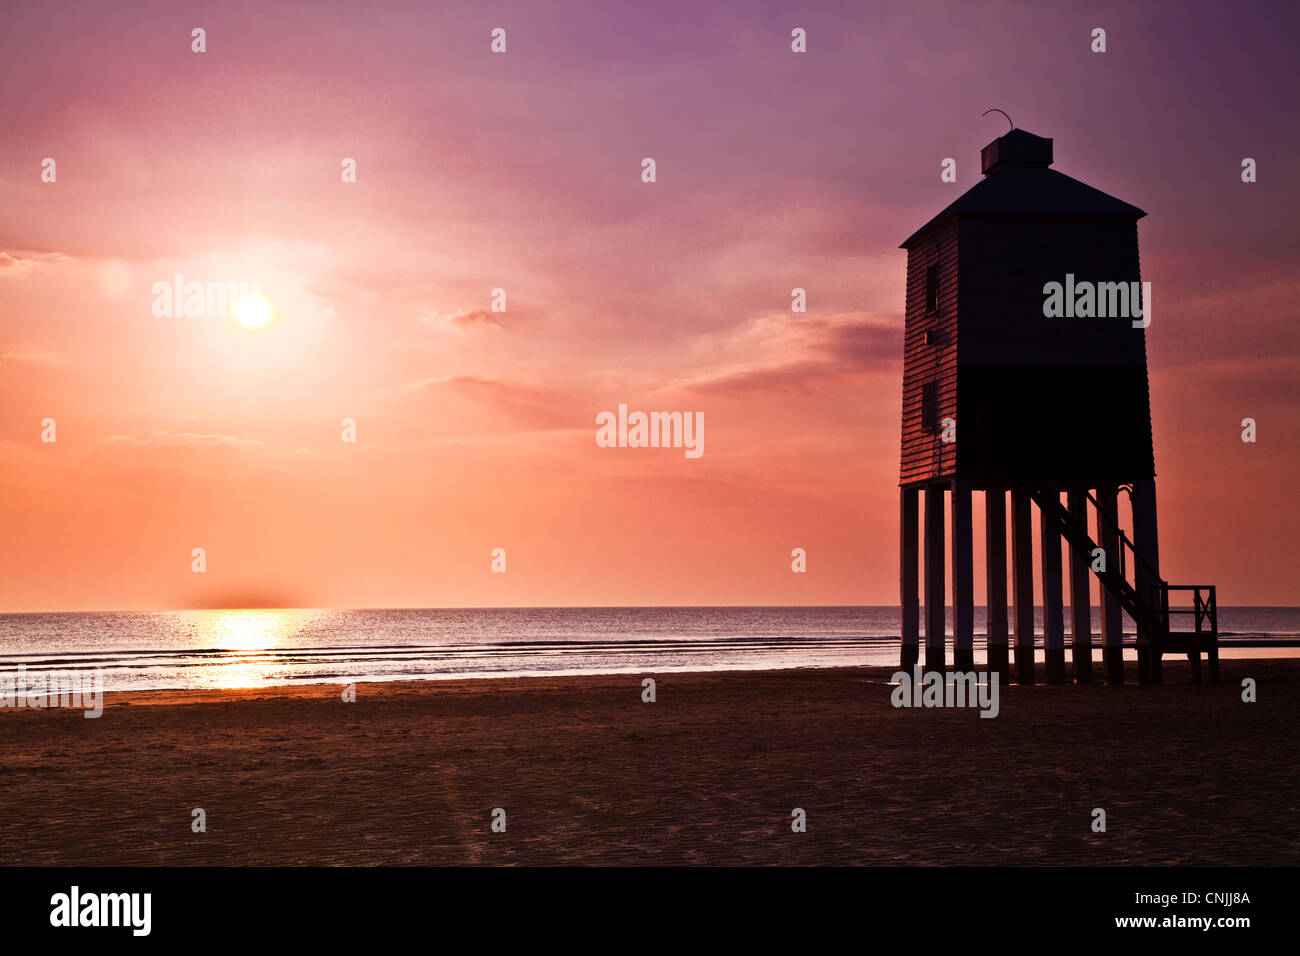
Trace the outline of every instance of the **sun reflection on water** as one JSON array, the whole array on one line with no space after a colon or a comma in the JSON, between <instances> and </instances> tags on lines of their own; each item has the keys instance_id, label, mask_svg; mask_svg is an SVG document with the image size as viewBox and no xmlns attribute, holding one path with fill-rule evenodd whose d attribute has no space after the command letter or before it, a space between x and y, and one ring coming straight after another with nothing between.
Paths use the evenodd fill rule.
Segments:
<instances>
[{"instance_id":1,"label":"sun reflection on water","mask_svg":"<svg viewBox=\"0 0 1300 956\"><path fill-rule=\"evenodd\" d=\"M310 614L306 612L290 609L222 609L199 612L198 625L202 646L228 650L262 650L281 645Z\"/></svg>"},{"instance_id":2,"label":"sun reflection on water","mask_svg":"<svg viewBox=\"0 0 1300 956\"><path fill-rule=\"evenodd\" d=\"M277 649L285 647L290 637L317 616L317 612L294 609L221 609L197 612L198 646L230 653L219 666L213 668L210 679L212 685L225 688L250 687L270 683L285 666L273 658Z\"/></svg>"}]
</instances>

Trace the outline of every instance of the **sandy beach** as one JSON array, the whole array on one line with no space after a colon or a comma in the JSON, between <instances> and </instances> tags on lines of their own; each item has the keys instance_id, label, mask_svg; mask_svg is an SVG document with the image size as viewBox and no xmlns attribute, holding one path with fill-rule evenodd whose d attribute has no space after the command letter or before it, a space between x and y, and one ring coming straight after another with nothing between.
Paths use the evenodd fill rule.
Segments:
<instances>
[{"instance_id":1,"label":"sandy beach","mask_svg":"<svg viewBox=\"0 0 1300 956\"><path fill-rule=\"evenodd\" d=\"M657 674L657 702L641 702L641 675L359 684L356 703L344 703L338 686L108 695L101 719L85 720L79 711L0 710L0 864L133 865L160 864L901 864L914 865L1297 864L1299 775L1294 758L1300 738L1300 661L1225 660L1221 685L1190 685L1185 662L1169 662L1164 687L1002 687L999 717L981 720L976 710L896 709L890 705L889 669ZM1258 703L1241 702L1243 677L1258 681ZM791 832L792 809L807 811L807 833ZM506 833L490 832L492 810L506 810ZM207 833L191 832L191 811L205 810ZM1092 810L1106 810L1107 832L1091 832Z\"/></svg>"}]
</instances>

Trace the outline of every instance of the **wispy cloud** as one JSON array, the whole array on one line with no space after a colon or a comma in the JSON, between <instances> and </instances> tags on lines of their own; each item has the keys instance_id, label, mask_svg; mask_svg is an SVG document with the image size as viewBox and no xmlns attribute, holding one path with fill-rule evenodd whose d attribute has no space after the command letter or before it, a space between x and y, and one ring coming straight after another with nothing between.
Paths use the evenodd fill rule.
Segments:
<instances>
[{"instance_id":1,"label":"wispy cloud","mask_svg":"<svg viewBox=\"0 0 1300 956\"><path fill-rule=\"evenodd\" d=\"M6 347L0 347L0 364L26 365L44 367L52 367L59 364L57 357L47 350L38 348Z\"/></svg>"},{"instance_id":2,"label":"wispy cloud","mask_svg":"<svg viewBox=\"0 0 1300 956\"><path fill-rule=\"evenodd\" d=\"M48 262L56 262L67 257L57 253L45 253L18 255L13 255L7 252L0 252L0 279L22 279L43 267Z\"/></svg>"},{"instance_id":3,"label":"wispy cloud","mask_svg":"<svg viewBox=\"0 0 1300 956\"><path fill-rule=\"evenodd\" d=\"M429 378L416 384L417 389L433 394L442 393L479 404L530 428L568 428L587 415L575 412L575 400L572 396L554 389L483 377L464 375Z\"/></svg>"},{"instance_id":4,"label":"wispy cloud","mask_svg":"<svg viewBox=\"0 0 1300 956\"><path fill-rule=\"evenodd\" d=\"M685 389L715 394L739 394L755 391L806 391L829 379L878 371L902 360L901 321L871 314L852 313L823 316L765 316L753 319L715 344L718 354L736 357L731 364L714 365L706 372L683 383Z\"/></svg>"},{"instance_id":5,"label":"wispy cloud","mask_svg":"<svg viewBox=\"0 0 1300 956\"><path fill-rule=\"evenodd\" d=\"M117 434L106 436L104 441L108 443L143 446L184 446L207 447L250 447L263 445L263 441L222 434L209 434L189 432L174 432L163 430L156 430L146 437L140 437L134 434Z\"/></svg>"},{"instance_id":6,"label":"wispy cloud","mask_svg":"<svg viewBox=\"0 0 1300 956\"><path fill-rule=\"evenodd\" d=\"M425 324L441 330L462 333L483 329L502 329L501 325L492 314L482 309L467 309L448 313L429 309L421 309L420 320Z\"/></svg>"}]
</instances>

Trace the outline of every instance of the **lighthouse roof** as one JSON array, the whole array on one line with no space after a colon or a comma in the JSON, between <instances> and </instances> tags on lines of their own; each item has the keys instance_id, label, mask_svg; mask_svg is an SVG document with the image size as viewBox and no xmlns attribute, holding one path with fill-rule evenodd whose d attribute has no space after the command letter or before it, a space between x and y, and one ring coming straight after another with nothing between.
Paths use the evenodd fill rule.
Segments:
<instances>
[{"instance_id":1,"label":"lighthouse roof","mask_svg":"<svg viewBox=\"0 0 1300 956\"><path fill-rule=\"evenodd\" d=\"M1016 128L986 146L982 151L983 178L904 241L900 248L910 248L930 230L951 215L978 214L1113 216L1137 219L1147 215L1144 211L1082 182L1049 168L1052 162L1052 140Z\"/></svg>"}]
</instances>

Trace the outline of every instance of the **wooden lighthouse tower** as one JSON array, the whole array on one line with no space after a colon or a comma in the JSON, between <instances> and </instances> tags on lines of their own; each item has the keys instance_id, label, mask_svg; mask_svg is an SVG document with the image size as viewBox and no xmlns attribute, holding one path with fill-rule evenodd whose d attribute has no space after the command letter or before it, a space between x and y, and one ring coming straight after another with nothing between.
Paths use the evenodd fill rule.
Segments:
<instances>
[{"instance_id":1,"label":"wooden lighthouse tower","mask_svg":"<svg viewBox=\"0 0 1300 956\"><path fill-rule=\"evenodd\" d=\"M1035 602L1043 606L1041 649L1048 683L1067 682L1063 581L1068 581L1073 679L1093 680L1090 575L1100 579L1100 635L1106 681L1123 682L1123 616L1131 617L1137 636L1140 680L1160 682L1162 653L1185 650L1199 679L1200 652L1208 653L1212 679L1217 676L1217 627L1214 588L1167 585L1160 576L1154 461L1144 334L1152 296L1141 294L1137 223L1144 211L1052 169L1053 141L1015 128L982 149L982 179L908 238L900 483L902 667L918 664L921 628L920 591L924 589L925 670L945 670L945 543L950 542L954 668L971 671L974 666L973 505L981 492L985 514L988 667L1010 677L1012 634L1016 680L1035 681ZM1051 283L1059 283L1069 297L1089 284L1104 297L1061 316L1045 306ZM1192 591L1195 632L1170 634L1170 591ZM1032 520L1036 510L1039 540L1041 602L1035 600ZM1121 527L1119 491L1131 498L1132 533ZM1008 544L1012 614L1008 621ZM951 512L951 535L945 535L945 511Z\"/></svg>"}]
</instances>

